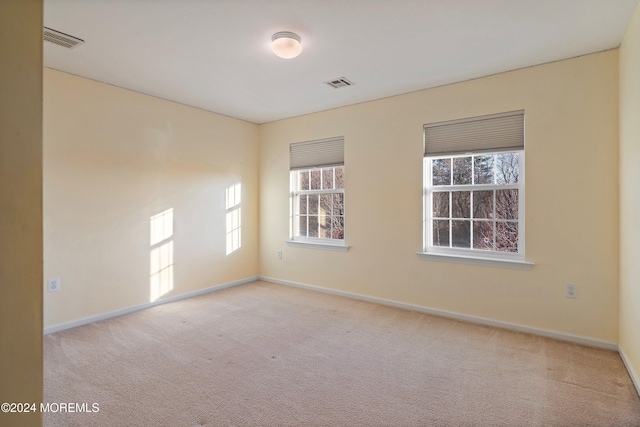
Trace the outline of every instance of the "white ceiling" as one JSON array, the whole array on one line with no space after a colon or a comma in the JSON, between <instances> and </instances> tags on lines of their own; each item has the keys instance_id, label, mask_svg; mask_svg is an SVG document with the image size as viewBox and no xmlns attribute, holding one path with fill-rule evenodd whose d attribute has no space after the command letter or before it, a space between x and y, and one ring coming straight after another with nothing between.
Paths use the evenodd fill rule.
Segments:
<instances>
[{"instance_id":1,"label":"white ceiling","mask_svg":"<svg viewBox=\"0 0 640 427\"><path fill-rule=\"evenodd\" d=\"M640 0L45 0L44 26L84 39L85 43L71 50L44 42L44 64L48 67L162 98L256 123L262 123L381 98L618 47L632 15ZM303 51L298 58L287 60L276 57L270 50L270 36L279 31L294 31L302 37ZM354 86L336 89L323 83L342 76L354 82Z\"/></svg>"}]
</instances>

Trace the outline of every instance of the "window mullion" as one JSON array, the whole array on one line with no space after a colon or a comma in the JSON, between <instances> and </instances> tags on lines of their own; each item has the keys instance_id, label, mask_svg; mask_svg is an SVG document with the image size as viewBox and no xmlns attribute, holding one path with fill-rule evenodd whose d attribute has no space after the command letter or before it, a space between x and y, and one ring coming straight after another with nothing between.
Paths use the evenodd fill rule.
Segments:
<instances>
[{"instance_id":1,"label":"window mullion","mask_svg":"<svg viewBox=\"0 0 640 427\"><path fill-rule=\"evenodd\" d=\"M432 188L437 191L465 191L500 190L504 190L515 189L520 190L521 186L517 184L501 184L465 185L445 185L433 186Z\"/></svg>"},{"instance_id":2,"label":"window mullion","mask_svg":"<svg viewBox=\"0 0 640 427\"><path fill-rule=\"evenodd\" d=\"M317 195L328 194L344 194L344 190L342 189L326 189L324 190L303 190L296 192L299 194Z\"/></svg>"},{"instance_id":3,"label":"window mullion","mask_svg":"<svg viewBox=\"0 0 640 427\"><path fill-rule=\"evenodd\" d=\"M471 164L472 168L471 173L471 181L472 185L476 185L475 180L475 157L477 156L471 156Z\"/></svg>"},{"instance_id":4,"label":"window mullion","mask_svg":"<svg viewBox=\"0 0 640 427\"><path fill-rule=\"evenodd\" d=\"M449 159L450 175L450 185L453 185L453 158L451 158Z\"/></svg>"},{"instance_id":5,"label":"window mullion","mask_svg":"<svg viewBox=\"0 0 640 427\"><path fill-rule=\"evenodd\" d=\"M452 220L453 216L452 213L453 209L452 202L452 193L450 190L449 195L449 225L448 229L449 235L449 247L452 247Z\"/></svg>"},{"instance_id":6,"label":"window mullion","mask_svg":"<svg viewBox=\"0 0 640 427\"><path fill-rule=\"evenodd\" d=\"M493 241L492 250L495 251L497 250L496 245L497 224L496 209L496 190L493 190L492 194L493 202L493 219L492 223L493 233Z\"/></svg>"},{"instance_id":7,"label":"window mullion","mask_svg":"<svg viewBox=\"0 0 640 427\"><path fill-rule=\"evenodd\" d=\"M470 210L469 214L470 228L470 249L474 249L474 245L473 236L474 238L473 230L474 220L473 222L474 212L474 192L470 190Z\"/></svg>"}]
</instances>

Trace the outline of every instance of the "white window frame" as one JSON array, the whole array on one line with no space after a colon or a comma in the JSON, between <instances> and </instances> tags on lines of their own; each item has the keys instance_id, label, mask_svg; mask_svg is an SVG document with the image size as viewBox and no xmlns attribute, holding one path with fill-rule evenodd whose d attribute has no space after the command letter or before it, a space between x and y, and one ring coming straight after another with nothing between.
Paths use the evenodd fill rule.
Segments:
<instances>
[{"instance_id":1,"label":"white window frame","mask_svg":"<svg viewBox=\"0 0 640 427\"><path fill-rule=\"evenodd\" d=\"M489 152L476 152L460 154L436 155L423 158L423 252L418 253L421 259L454 262L459 262L472 264L527 269L534 264L525 260L525 150L512 150L504 151L498 150ZM518 189L518 252L514 253L491 250L473 249L473 218L467 218L470 222L470 248L462 248L433 246L433 203L432 192L437 191L471 191L494 190L504 190L506 189ZM504 184L495 184L437 185L433 185L432 170L433 160L438 159L460 158L478 155L493 155L502 153L518 153L519 178L518 183ZM472 165L471 176L475 176L474 172L475 162L471 161ZM471 204L471 212L473 212L473 204ZM453 176L453 166L450 172ZM493 162L495 168L497 162Z\"/></svg>"},{"instance_id":2,"label":"white window frame","mask_svg":"<svg viewBox=\"0 0 640 427\"><path fill-rule=\"evenodd\" d=\"M342 194L344 199L344 188L335 188L335 170L333 174L334 181L332 189L308 190L300 190L298 179L300 172L319 170L330 168L341 167L344 169L344 165L338 165L334 166L329 166L296 170L290 172L290 204L291 210L290 214L291 218L290 225L290 238L287 242L288 246L305 247L309 247L319 249L342 251L348 251L348 247L345 243L345 239L339 239L320 237L316 237L300 236L299 223L298 219L300 214L298 196L305 195ZM323 185L324 176L321 172L321 188ZM343 222L346 215L344 207L343 208Z\"/></svg>"}]
</instances>

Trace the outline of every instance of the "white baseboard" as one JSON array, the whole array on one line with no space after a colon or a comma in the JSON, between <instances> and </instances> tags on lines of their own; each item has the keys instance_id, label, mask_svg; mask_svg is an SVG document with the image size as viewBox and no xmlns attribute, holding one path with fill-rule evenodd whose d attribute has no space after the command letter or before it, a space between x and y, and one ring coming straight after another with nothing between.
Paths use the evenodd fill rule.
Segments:
<instances>
[{"instance_id":1,"label":"white baseboard","mask_svg":"<svg viewBox=\"0 0 640 427\"><path fill-rule=\"evenodd\" d=\"M420 312L432 315L454 319L482 325L492 326L504 329L536 335L574 343L587 346L611 350L618 351L618 343L594 338L560 332L551 330L533 327L476 316L411 304L353 293L285 280L268 277L260 276L259 280L289 286L307 289L344 297Z\"/></svg>"},{"instance_id":2,"label":"white baseboard","mask_svg":"<svg viewBox=\"0 0 640 427\"><path fill-rule=\"evenodd\" d=\"M406 303L349 292L331 289L302 283L262 276L253 276L247 278L173 296L147 303L140 304L51 326L43 328L45 335L131 313L164 304L198 296L232 287L246 284L259 280L287 286L296 287L373 303L420 312L432 315L510 330L527 333L593 347L617 351L620 355L639 396L640 394L640 377L629 362L622 347L617 343L588 337L528 326L481 317Z\"/></svg>"},{"instance_id":3,"label":"white baseboard","mask_svg":"<svg viewBox=\"0 0 640 427\"><path fill-rule=\"evenodd\" d=\"M639 396L640 396L640 378L629 362L621 345L618 345L618 351L626 368L633 383Z\"/></svg>"},{"instance_id":4,"label":"white baseboard","mask_svg":"<svg viewBox=\"0 0 640 427\"><path fill-rule=\"evenodd\" d=\"M90 316L50 326L43 329L45 335L80 326L128 314L156 306L185 299L217 291L224 289L249 283L258 280L257 276L247 278L222 284L216 285L202 289L171 296L166 298L159 299L153 302L145 303L127 307L120 309L108 312Z\"/></svg>"}]
</instances>

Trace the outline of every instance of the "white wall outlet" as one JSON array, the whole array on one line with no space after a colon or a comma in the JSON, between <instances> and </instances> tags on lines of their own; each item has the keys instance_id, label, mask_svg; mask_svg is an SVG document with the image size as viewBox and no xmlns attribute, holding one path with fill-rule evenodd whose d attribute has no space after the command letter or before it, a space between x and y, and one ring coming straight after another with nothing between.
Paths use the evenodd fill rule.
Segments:
<instances>
[{"instance_id":1,"label":"white wall outlet","mask_svg":"<svg viewBox=\"0 0 640 427\"><path fill-rule=\"evenodd\" d=\"M280 250L278 251L277 252L277 259L280 260L282 259L282 251Z\"/></svg>"},{"instance_id":2,"label":"white wall outlet","mask_svg":"<svg viewBox=\"0 0 640 427\"><path fill-rule=\"evenodd\" d=\"M56 292L60 290L61 282L60 278L49 278L47 281L47 288L48 292Z\"/></svg>"},{"instance_id":3,"label":"white wall outlet","mask_svg":"<svg viewBox=\"0 0 640 427\"><path fill-rule=\"evenodd\" d=\"M567 298L571 298L576 299L578 296L578 289L577 284L571 283L566 283L565 286L565 297Z\"/></svg>"}]
</instances>

